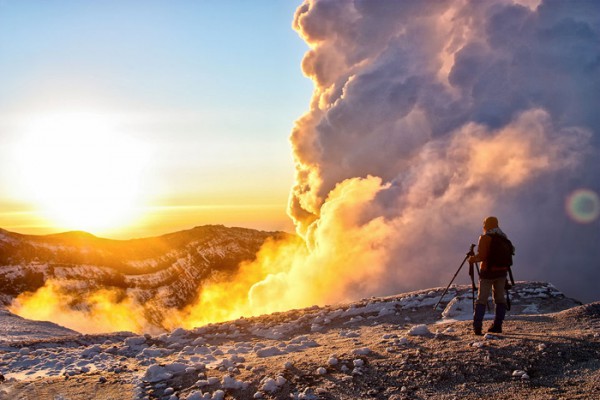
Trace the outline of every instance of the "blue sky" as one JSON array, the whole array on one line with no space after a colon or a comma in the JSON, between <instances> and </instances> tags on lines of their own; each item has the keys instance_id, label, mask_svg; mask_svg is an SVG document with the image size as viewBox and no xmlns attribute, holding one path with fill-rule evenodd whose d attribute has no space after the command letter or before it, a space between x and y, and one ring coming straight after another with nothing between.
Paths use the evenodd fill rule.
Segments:
<instances>
[{"instance_id":1,"label":"blue sky","mask_svg":"<svg viewBox=\"0 0 600 400\"><path fill-rule=\"evenodd\" d=\"M15 98L23 100L34 92L76 86L77 90L86 94L110 96L116 94L127 95L126 103L181 107L225 105L231 107L272 106L274 97L304 102L309 84L301 77L299 63L306 47L291 28L291 20L297 3L285 1L174 1L87 2L83 1L7 1L0 6L1 70L4 82L2 104L14 104Z\"/></svg>"},{"instance_id":2,"label":"blue sky","mask_svg":"<svg viewBox=\"0 0 600 400\"><path fill-rule=\"evenodd\" d=\"M152 148L151 160L141 181L145 189L138 206L142 208L176 208L237 207L235 215L243 215L243 205L278 209L265 215L261 228L290 228L285 212L288 191L293 182L293 163L288 138L294 123L308 108L313 84L302 74L300 65L307 46L291 27L294 12L301 2L289 1L14 1L0 1L0 142L1 146L0 201L5 213L0 216L0 228L27 232L46 232L67 229L87 229L84 225L62 226L45 213L39 200L28 198L15 189L15 182L26 180L10 162L23 163L23 155L15 153L28 121L37 116L83 111L98 113L109 119L118 116L120 130ZM205 212L186 211L186 215L167 215L173 224L162 224L159 217L125 232L124 222L103 230L113 236L154 233L219 221ZM252 225L258 222L255 210L252 217L221 221L231 225ZM51 136L55 132L38 133Z\"/></svg>"}]
</instances>

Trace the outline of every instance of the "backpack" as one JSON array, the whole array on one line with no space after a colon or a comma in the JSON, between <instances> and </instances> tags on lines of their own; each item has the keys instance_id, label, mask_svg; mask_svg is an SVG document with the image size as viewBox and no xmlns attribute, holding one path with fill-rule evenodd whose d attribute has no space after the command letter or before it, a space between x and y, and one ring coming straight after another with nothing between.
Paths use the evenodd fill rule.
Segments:
<instances>
[{"instance_id":1,"label":"backpack","mask_svg":"<svg viewBox=\"0 0 600 400\"><path fill-rule=\"evenodd\" d=\"M487 234L491 239L489 254L487 260L487 265L492 269L497 271L500 270L507 271L513 263L512 257L514 253L514 247L509 239L504 236L496 234Z\"/></svg>"}]
</instances>

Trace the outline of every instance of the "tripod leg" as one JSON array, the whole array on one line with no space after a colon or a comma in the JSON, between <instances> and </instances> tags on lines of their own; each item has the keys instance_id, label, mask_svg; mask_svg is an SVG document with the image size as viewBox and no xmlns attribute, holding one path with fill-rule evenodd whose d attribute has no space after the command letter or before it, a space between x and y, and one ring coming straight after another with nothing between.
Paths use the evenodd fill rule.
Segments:
<instances>
[{"instance_id":1,"label":"tripod leg","mask_svg":"<svg viewBox=\"0 0 600 400\"><path fill-rule=\"evenodd\" d=\"M477 272L478 278L480 278L480 272L479 263L475 263L475 268ZM487 311L491 311L491 308L489 299L486 300L486 305Z\"/></svg>"},{"instance_id":2,"label":"tripod leg","mask_svg":"<svg viewBox=\"0 0 600 400\"><path fill-rule=\"evenodd\" d=\"M447 292L449 288L455 279L459 272L462 268L469 256L470 255L467 255L461 264L459 268L454 275L452 279L445 289L440 298L436 304L433 308L434 310L437 309L438 306L442 300L444 296Z\"/></svg>"},{"instance_id":3,"label":"tripod leg","mask_svg":"<svg viewBox=\"0 0 600 400\"><path fill-rule=\"evenodd\" d=\"M447 292L452 283L453 282L465 263L470 256L474 255L474 252L475 244L471 244L469 252L466 255L452 279L448 285L445 289L440 298L436 304L433 308L435 311Z\"/></svg>"},{"instance_id":4,"label":"tripod leg","mask_svg":"<svg viewBox=\"0 0 600 400\"><path fill-rule=\"evenodd\" d=\"M471 279L472 287L472 302L473 310L475 313L475 296L476 286L474 278L474 266L477 264L470 263L469 268L469 275Z\"/></svg>"}]
</instances>

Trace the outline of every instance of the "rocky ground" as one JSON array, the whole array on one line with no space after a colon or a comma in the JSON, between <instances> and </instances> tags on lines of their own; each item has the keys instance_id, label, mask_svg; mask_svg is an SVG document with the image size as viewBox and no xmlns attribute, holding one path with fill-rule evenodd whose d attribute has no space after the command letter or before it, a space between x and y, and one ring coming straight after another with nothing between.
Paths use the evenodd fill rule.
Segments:
<instances>
[{"instance_id":1,"label":"rocky ground","mask_svg":"<svg viewBox=\"0 0 600 400\"><path fill-rule=\"evenodd\" d=\"M563 295L550 284L521 281L515 286L512 309L509 313L502 334L475 336L471 332L469 287L453 287L438 311L432 310L443 289L434 289L384 298L372 298L349 304L304 309L211 325L190 331L180 330L157 336L138 336L128 333L90 336L84 335L42 340L5 340L0 346L0 369L5 379L0 385L0 399L289 399L479 399L491 396L506 399L600 399L600 303L581 305Z\"/></svg>"}]
</instances>

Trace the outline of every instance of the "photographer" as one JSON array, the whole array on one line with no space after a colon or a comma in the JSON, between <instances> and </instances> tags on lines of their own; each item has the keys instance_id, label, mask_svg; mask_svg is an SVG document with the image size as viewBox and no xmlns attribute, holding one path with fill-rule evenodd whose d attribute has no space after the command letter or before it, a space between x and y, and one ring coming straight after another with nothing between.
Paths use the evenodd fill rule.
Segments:
<instances>
[{"instance_id":1,"label":"photographer","mask_svg":"<svg viewBox=\"0 0 600 400\"><path fill-rule=\"evenodd\" d=\"M473 323L474 333L482 336L482 325L489 296L492 291L495 307L495 318L487 332L502 333L502 325L507 308L507 302L504 293L507 282L507 274L512 264L512 256L514 252L514 247L503 231L499 228L498 219L493 216L488 216L483 223L483 235L480 236L477 248L477 254L469 257L468 261L472 264L481 262L478 297L475 306Z\"/></svg>"}]
</instances>

